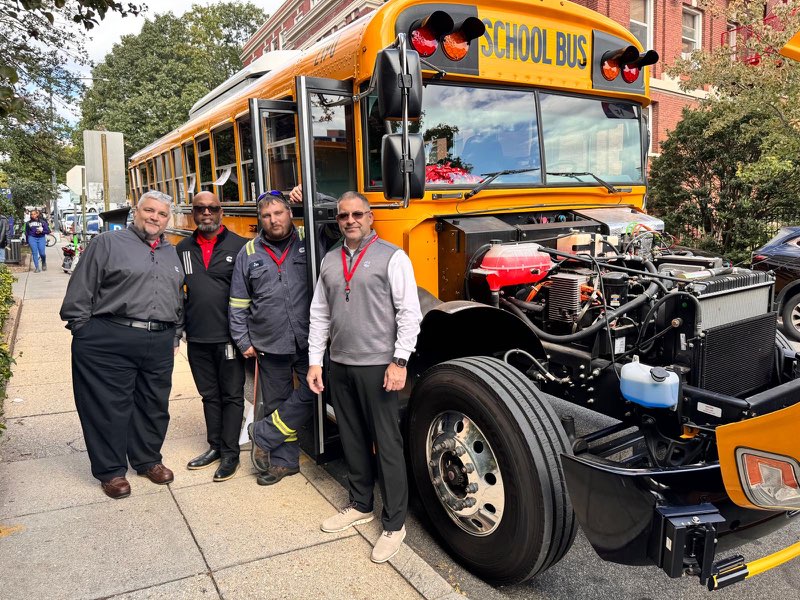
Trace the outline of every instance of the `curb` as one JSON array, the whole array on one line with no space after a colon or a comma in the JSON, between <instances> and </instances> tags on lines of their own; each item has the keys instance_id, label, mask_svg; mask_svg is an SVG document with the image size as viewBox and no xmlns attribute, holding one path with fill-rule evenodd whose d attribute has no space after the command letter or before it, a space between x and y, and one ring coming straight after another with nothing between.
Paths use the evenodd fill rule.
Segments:
<instances>
[{"instance_id":1,"label":"curb","mask_svg":"<svg viewBox=\"0 0 800 600\"><path fill-rule=\"evenodd\" d=\"M464 600L464 596L456 591L444 578L409 546L405 543L397 554L387 562L426 600ZM311 458L303 452L300 468L307 481L329 502L336 508L347 501L347 491L330 475ZM373 545L382 532L378 518L367 524L354 527L361 536Z\"/></svg>"}]
</instances>

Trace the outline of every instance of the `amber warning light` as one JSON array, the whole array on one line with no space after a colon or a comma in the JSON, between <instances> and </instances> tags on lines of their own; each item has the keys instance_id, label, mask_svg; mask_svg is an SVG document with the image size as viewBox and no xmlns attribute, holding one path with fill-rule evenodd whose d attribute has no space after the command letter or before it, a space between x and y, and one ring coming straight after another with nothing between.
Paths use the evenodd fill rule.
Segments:
<instances>
[{"instance_id":1,"label":"amber warning light","mask_svg":"<svg viewBox=\"0 0 800 600\"><path fill-rule=\"evenodd\" d=\"M460 61L467 55L471 41L482 36L485 31L485 26L481 20L474 17L468 17L462 21L455 23L452 17L444 11L435 11L425 18L416 20L411 26L409 32L412 47L424 58L432 56L440 46L445 56L452 61Z\"/></svg>"},{"instance_id":2,"label":"amber warning light","mask_svg":"<svg viewBox=\"0 0 800 600\"><path fill-rule=\"evenodd\" d=\"M640 54L638 50L635 46L628 46L610 51L604 53L601 60L601 69L603 77L609 81L613 81L621 74L624 81L629 84L634 83L638 78L640 73L644 66L655 64L659 58L657 51L651 50Z\"/></svg>"}]
</instances>

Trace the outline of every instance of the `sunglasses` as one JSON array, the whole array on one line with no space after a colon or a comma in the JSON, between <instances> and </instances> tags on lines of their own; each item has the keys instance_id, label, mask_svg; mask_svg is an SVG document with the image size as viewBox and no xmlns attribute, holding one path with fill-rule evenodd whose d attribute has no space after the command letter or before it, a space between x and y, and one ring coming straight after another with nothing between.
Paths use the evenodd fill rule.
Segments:
<instances>
[{"instance_id":1,"label":"sunglasses","mask_svg":"<svg viewBox=\"0 0 800 600\"><path fill-rule=\"evenodd\" d=\"M286 196L280 191L276 190L272 190L263 193L258 196L257 201L260 201L269 196L275 197L287 202Z\"/></svg>"},{"instance_id":2,"label":"sunglasses","mask_svg":"<svg viewBox=\"0 0 800 600\"><path fill-rule=\"evenodd\" d=\"M208 211L212 214L218 214L221 210L222 206L193 206L192 209L195 214L201 215Z\"/></svg>"},{"instance_id":3,"label":"sunglasses","mask_svg":"<svg viewBox=\"0 0 800 600\"><path fill-rule=\"evenodd\" d=\"M354 211L352 212L341 212L336 215L336 220L343 223L347 221L351 215L355 220L360 221L365 215L371 213L371 211Z\"/></svg>"}]
</instances>

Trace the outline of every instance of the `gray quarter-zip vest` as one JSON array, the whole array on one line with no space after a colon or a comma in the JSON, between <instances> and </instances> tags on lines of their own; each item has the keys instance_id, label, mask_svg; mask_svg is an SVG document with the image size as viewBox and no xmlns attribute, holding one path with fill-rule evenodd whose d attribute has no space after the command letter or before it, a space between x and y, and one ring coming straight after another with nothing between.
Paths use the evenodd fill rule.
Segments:
<instances>
[{"instance_id":1,"label":"gray quarter-zip vest","mask_svg":"<svg viewBox=\"0 0 800 600\"><path fill-rule=\"evenodd\" d=\"M390 364L394 353L397 331L396 315L388 273L388 265L393 255L400 250L397 246L378 238L366 250L350 282L349 302L345 293L346 285L342 260L342 247L337 247L326 255L319 275L325 288L330 312L330 355L332 361L348 365L365 366ZM346 250L348 269L352 269L360 251L376 234L372 233L364 239L355 253Z\"/></svg>"}]
</instances>

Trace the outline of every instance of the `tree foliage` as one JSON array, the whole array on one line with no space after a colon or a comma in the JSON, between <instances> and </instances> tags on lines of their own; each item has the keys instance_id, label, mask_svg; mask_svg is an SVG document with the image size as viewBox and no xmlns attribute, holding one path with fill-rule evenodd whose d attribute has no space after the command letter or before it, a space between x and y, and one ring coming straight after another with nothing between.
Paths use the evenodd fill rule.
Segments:
<instances>
[{"instance_id":1,"label":"tree foliage","mask_svg":"<svg viewBox=\"0 0 800 600\"><path fill-rule=\"evenodd\" d=\"M0 0L0 118L7 118L10 114L21 117L30 116L26 109L31 100L31 93L44 88L54 92L68 92L77 82L71 78L52 78L53 70L62 67L69 58L79 63L85 60L80 37L75 35L76 30L91 30L110 12L117 12L123 15L138 14L143 7L132 3L124 3L111 0Z\"/></svg>"},{"instance_id":2,"label":"tree foliage","mask_svg":"<svg viewBox=\"0 0 800 600\"><path fill-rule=\"evenodd\" d=\"M732 0L724 13L727 20L739 24L735 46L724 45L711 52L695 52L689 58L677 60L667 72L679 78L685 90L704 89L710 93L697 109L685 111L683 119L662 146L662 155L653 161L651 172L651 209L664 217L673 232L691 238L700 245L739 260L745 259L751 250L765 241L780 223L781 215L790 214L800 218L800 210L795 208L800 190L800 102L800 65L779 55L778 51L800 27L800 2L795 0L771 6L772 16L764 21L764 2ZM713 3L704 6L711 15L719 12Z\"/></svg>"},{"instance_id":3,"label":"tree foliage","mask_svg":"<svg viewBox=\"0 0 800 600\"><path fill-rule=\"evenodd\" d=\"M189 110L194 103L241 68L239 52L243 44L267 18L264 12L251 3L227 2L206 7L196 5L179 19L170 13L159 15L145 23L139 34L123 36L104 60L93 69L94 86L84 94L81 106L83 116L79 129L101 129L123 132L127 156L187 121Z\"/></svg>"}]
</instances>

